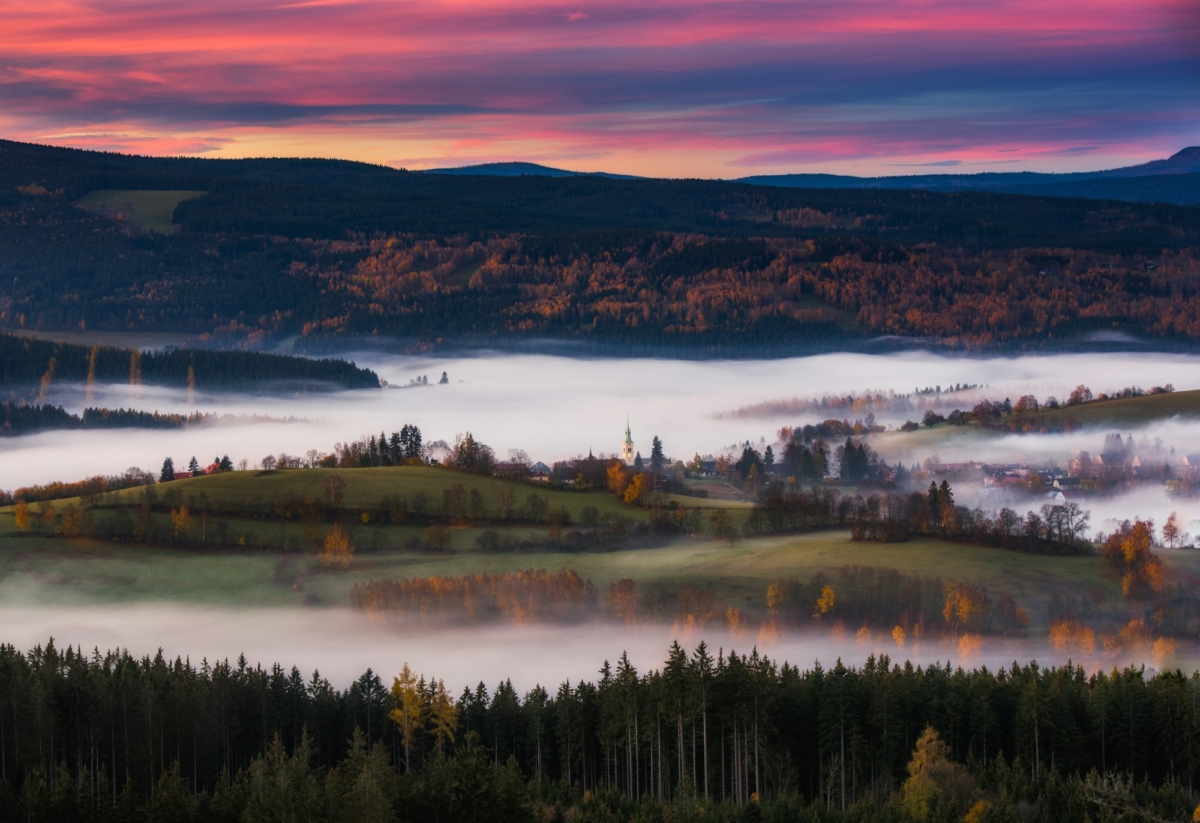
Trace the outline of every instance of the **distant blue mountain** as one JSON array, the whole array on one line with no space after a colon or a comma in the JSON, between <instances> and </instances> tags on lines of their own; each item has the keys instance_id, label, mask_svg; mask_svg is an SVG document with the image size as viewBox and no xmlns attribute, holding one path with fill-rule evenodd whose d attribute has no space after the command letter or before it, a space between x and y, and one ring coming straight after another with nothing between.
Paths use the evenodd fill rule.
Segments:
<instances>
[{"instance_id":1,"label":"distant blue mountain","mask_svg":"<svg viewBox=\"0 0 1200 823\"><path fill-rule=\"evenodd\" d=\"M981 190L1007 193L1173 203L1183 205L1200 205L1200 147L1189 147L1168 158L1134 166L1102 171L1056 174L1027 172L960 174L937 174L879 177L862 177L822 174L761 175L742 178L736 182L776 187L836 189L923 189L942 192L961 190Z\"/></svg>"},{"instance_id":2,"label":"distant blue mountain","mask_svg":"<svg viewBox=\"0 0 1200 823\"><path fill-rule=\"evenodd\" d=\"M639 179L635 176L600 172L579 172L560 169L527 162L500 162L458 167L433 169L420 172L426 174L508 177L532 176L562 178L569 177L598 177L610 179Z\"/></svg>"},{"instance_id":3,"label":"distant blue mountain","mask_svg":"<svg viewBox=\"0 0 1200 823\"><path fill-rule=\"evenodd\" d=\"M917 189L941 192L964 191L992 191L1001 193L1165 203L1200 206L1200 150L1200 146L1185 149L1169 158L1134 166L1100 171L1061 174L1027 172L957 174L935 174L870 177L824 174L804 174L760 175L741 178L733 182L773 187L827 189ZM613 179L645 179L634 176L602 172L578 172L524 162L504 162L427 170L419 174L500 177L533 176L559 178L590 177Z\"/></svg>"}]
</instances>

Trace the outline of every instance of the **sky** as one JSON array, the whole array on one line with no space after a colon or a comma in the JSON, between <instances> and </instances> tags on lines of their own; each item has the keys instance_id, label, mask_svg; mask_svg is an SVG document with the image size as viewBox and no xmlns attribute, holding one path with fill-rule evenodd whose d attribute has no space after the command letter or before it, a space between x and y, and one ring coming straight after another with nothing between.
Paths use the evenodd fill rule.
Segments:
<instances>
[{"instance_id":1,"label":"sky","mask_svg":"<svg viewBox=\"0 0 1200 823\"><path fill-rule=\"evenodd\" d=\"M1200 142L1200 3L1192 0L611 0L601 3L522 0L5 0L0 7L0 137L48 144L160 155L341 157L415 169L520 159L573 169L675 177L722 177L808 171L865 175L1018 170L1069 171L1116 167L1162 157Z\"/></svg>"}]
</instances>

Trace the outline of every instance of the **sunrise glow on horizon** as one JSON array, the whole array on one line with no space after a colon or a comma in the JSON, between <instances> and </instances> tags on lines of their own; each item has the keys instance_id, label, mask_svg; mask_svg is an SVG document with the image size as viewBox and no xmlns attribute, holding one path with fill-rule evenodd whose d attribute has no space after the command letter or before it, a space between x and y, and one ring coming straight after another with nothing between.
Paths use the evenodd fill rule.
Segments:
<instances>
[{"instance_id":1,"label":"sunrise glow on horizon","mask_svg":"<svg viewBox=\"0 0 1200 823\"><path fill-rule=\"evenodd\" d=\"M1200 143L1200 14L1191 0L1032 2L765 0L584 4L536 0L393 3L380 0L222 1L186 5L158 0L9 0L0 32L0 137L56 145L158 155L338 157L417 169L519 160L575 169L657 176L732 177L802 171L876 175L955 171L1076 171L1145 162Z\"/></svg>"}]
</instances>

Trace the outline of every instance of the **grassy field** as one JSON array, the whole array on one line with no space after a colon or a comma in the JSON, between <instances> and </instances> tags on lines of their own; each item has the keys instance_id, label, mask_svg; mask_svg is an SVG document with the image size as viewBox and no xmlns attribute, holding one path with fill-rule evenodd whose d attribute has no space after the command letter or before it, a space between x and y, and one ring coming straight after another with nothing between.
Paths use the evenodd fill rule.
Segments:
<instances>
[{"instance_id":1,"label":"grassy field","mask_svg":"<svg viewBox=\"0 0 1200 823\"><path fill-rule=\"evenodd\" d=\"M111 534L120 508L131 511L149 490L154 496L156 543L166 543L174 531L166 509L184 504L192 510L192 526L175 553L204 550L307 552L333 528L331 522L303 525L299 513L288 508L305 500L324 501L326 480L335 475L344 482L341 520L359 551L377 553L428 544L428 521L418 514L411 525L391 525L379 520L381 502L396 496L414 511L418 492L425 496L425 513L442 516L445 490L461 484L465 497L478 490L487 510L486 518L453 522L448 531L451 552L474 552L484 531L496 531L509 544L548 543L551 526L501 519L503 491L511 492L512 504L519 512L532 495L542 498L551 510L567 510L571 527L585 531L585 508L594 508L604 530L614 522L635 525L649 520L649 509L627 505L607 491L562 490L425 466L348 469L313 469L233 472L192 478L100 495L95 501L95 534ZM740 528L751 507L747 502L686 497L670 497L689 510L699 510L702 524L714 508L730 510L734 526ZM12 506L0 509L0 536L0 544L31 539L18 533ZM43 505L31 504L32 532L41 532ZM54 500L53 507L59 513L79 499ZM200 517L200 511L225 511L221 516Z\"/></svg>"},{"instance_id":2,"label":"grassy field","mask_svg":"<svg viewBox=\"0 0 1200 823\"><path fill-rule=\"evenodd\" d=\"M603 591L615 580L632 577L640 586L705 587L729 604L761 610L768 584L776 578L807 577L851 565L891 568L907 573L985 585L993 602L1009 594L1032 615L1034 631L1046 628L1046 601L1056 588L1077 595L1101 590L1110 604L1122 601L1117 581L1098 557L1049 557L926 539L894 544L853 542L844 531L723 541L681 537L659 547L600 552L569 552L546 548L512 553L483 553L475 541L489 527L519 541L545 539L548 527L475 522L451 527L449 551L437 553L408 547L421 544L424 525L380 527L354 516L349 523L357 554L348 571L332 571L322 566L300 522L209 517L208 542L219 527L246 540L246 548L197 549L199 523L193 526L190 548L151 547L18 534L10 508L0 510L0 597L9 602L73 603L171 601L200 604L346 606L352 585L374 579L503 572L531 568L574 569ZM540 494L554 507L567 508L578 523L585 505L630 521L646 520L648 511L624 505L611 493L555 490L430 467L395 467L370 469L239 472L180 480L154 487L161 506L169 493L177 502L239 500L278 503L297 498L323 498L325 479L334 474L344 479L345 506L370 508L382 497L425 492L432 513L440 511L443 489L457 483L479 491L492 511L499 507L501 489L511 487L518 506L529 494ZM1165 552L1172 575L1200 574L1200 552ZM135 503L144 491L133 489L101 497L97 523L115 503ZM680 498L684 506L732 508L739 523L749 508L743 503ZM165 512L155 515L164 533L170 533Z\"/></svg>"},{"instance_id":3,"label":"grassy field","mask_svg":"<svg viewBox=\"0 0 1200 823\"><path fill-rule=\"evenodd\" d=\"M1050 420L1070 418L1077 420L1087 429L1106 430L1123 430L1174 417L1189 418L1200 418L1200 390L1190 390L1141 397L1109 400L1039 412L1031 416ZM910 450L928 454L943 446L948 447L967 441L982 445L1012 434L1004 430L973 425L956 426L944 423L931 428L923 428L912 432L889 432L872 439L875 447L886 454Z\"/></svg>"},{"instance_id":4,"label":"grassy field","mask_svg":"<svg viewBox=\"0 0 1200 823\"><path fill-rule=\"evenodd\" d=\"M101 190L90 192L75 202L77 207L117 220L131 223L143 229L163 234L177 233L180 227L172 222L173 210L184 200L202 196L207 192L186 190L162 191L132 190Z\"/></svg>"},{"instance_id":5,"label":"grassy field","mask_svg":"<svg viewBox=\"0 0 1200 823\"><path fill-rule=\"evenodd\" d=\"M1087 427L1118 426L1136 426L1171 417L1200 417L1200 390L1189 390L1140 397L1108 400L1067 408L1063 408L1037 413L1049 419L1074 417Z\"/></svg>"},{"instance_id":6,"label":"grassy field","mask_svg":"<svg viewBox=\"0 0 1200 823\"><path fill-rule=\"evenodd\" d=\"M500 505L501 489L511 488L518 506L532 493L546 498L551 508L567 508L577 523L587 505L596 508L600 514L614 514L636 520L645 520L646 510L627 506L607 491L582 491L560 490L427 466L345 469L307 469L266 472L246 471L181 479L155 488L160 495L173 490L185 501L203 494L211 501L258 499L265 503L279 503L295 498L323 498L325 480L335 474L345 482L344 505L351 507L372 507L382 498L391 495L411 496L420 491L427 496L432 512L440 509L443 491L454 484L461 484L467 493L478 489L490 511L496 511ZM745 501L717 500L681 496L671 498L688 507L746 510L751 506ZM139 488L115 493L114 500L131 504L143 493Z\"/></svg>"},{"instance_id":7,"label":"grassy field","mask_svg":"<svg viewBox=\"0 0 1200 823\"><path fill-rule=\"evenodd\" d=\"M254 606L289 605L338 606L347 604L351 585L373 579L503 572L530 568L573 569L604 591L615 579L632 578L642 587L658 585L707 587L729 604L762 609L767 585L776 578L807 578L820 571L831 572L848 565L887 567L908 573L974 582L986 586L993 601L1009 594L1032 615L1032 630L1045 630L1045 605L1051 591L1060 588L1076 594L1101 590L1111 604L1121 601L1119 585L1098 557L1073 558L1038 556L921 538L898 544L853 542L845 531L739 540L732 546L726 541L681 538L662 548L594 553L549 553L481 554L467 538L455 542L452 552L441 554L395 549L360 552L348 571L326 571L310 551L185 551L33 537L0 538L0 595L6 602L73 603L168 601L198 604ZM1200 572L1200 553L1177 552L1165 559L1174 574ZM469 538L472 529L456 529L458 536Z\"/></svg>"}]
</instances>

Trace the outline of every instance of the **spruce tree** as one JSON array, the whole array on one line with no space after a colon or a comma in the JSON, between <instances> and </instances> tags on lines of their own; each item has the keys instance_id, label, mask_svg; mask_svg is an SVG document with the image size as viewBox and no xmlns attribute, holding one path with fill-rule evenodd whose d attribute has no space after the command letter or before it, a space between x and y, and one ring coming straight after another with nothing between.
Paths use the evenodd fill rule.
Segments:
<instances>
[{"instance_id":1,"label":"spruce tree","mask_svg":"<svg viewBox=\"0 0 1200 823\"><path fill-rule=\"evenodd\" d=\"M657 475L661 472L664 464L663 444L657 435L652 438L652 446L650 462L651 472Z\"/></svg>"}]
</instances>

